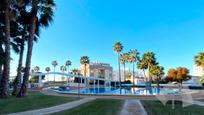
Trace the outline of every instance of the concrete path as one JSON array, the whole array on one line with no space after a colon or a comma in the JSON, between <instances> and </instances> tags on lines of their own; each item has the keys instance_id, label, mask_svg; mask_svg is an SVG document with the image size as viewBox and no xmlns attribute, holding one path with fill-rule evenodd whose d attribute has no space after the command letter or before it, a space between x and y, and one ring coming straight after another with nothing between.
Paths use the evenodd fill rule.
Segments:
<instances>
[{"instance_id":1,"label":"concrete path","mask_svg":"<svg viewBox=\"0 0 204 115\"><path fill-rule=\"evenodd\" d=\"M133 99L132 100L128 99L127 101L126 99L121 112L120 115L147 115L147 114L144 108L139 100Z\"/></svg>"},{"instance_id":2,"label":"concrete path","mask_svg":"<svg viewBox=\"0 0 204 115\"><path fill-rule=\"evenodd\" d=\"M47 108L46 108L35 110L28 111L15 113L9 114L10 115L42 115L54 113L59 112L61 111L70 109L78 106L85 103L95 100L95 98L85 98L78 100L67 103L60 105Z\"/></svg>"}]
</instances>

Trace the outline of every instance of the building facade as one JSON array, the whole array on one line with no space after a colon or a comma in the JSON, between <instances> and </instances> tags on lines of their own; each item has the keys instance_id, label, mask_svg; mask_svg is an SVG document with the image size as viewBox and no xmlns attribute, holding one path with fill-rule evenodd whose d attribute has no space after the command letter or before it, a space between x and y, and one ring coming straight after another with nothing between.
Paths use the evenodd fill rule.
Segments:
<instances>
[{"instance_id":1,"label":"building facade","mask_svg":"<svg viewBox=\"0 0 204 115\"><path fill-rule=\"evenodd\" d=\"M80 71L83 76L94 76L100 78L108 79L112 79L113 73L113 68L109 65L111 64L96 62L88 64L84 65L86 64L84 64L80 66L80 70L82 71Z\"/></svg>"}]
</instances>

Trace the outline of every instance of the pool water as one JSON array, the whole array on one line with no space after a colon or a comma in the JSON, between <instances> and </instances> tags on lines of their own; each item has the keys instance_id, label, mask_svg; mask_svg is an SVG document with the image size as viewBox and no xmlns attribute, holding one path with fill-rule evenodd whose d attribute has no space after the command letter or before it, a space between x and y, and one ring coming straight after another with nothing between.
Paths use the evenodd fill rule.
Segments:
<instances>
[{"instance_id":1,"label":"pool water","mask_svg":"<svg viewBox=\"0 0 204 115\"><path fill-rule=\"evenodd\" d=\"M73 89L57 88L50 88L53 90L59 92L65 93L69 93L78 94L78 93L83 94L92 94L109 95L159 95L176 94L180 94L189 93L193 91L188 89L184 89L178 90L180 89L163 88L133 88L129 87L131 88L120 88L122 89L118 88L84 88L76 89L78 88Z\"/></svg>"}]
</instances>

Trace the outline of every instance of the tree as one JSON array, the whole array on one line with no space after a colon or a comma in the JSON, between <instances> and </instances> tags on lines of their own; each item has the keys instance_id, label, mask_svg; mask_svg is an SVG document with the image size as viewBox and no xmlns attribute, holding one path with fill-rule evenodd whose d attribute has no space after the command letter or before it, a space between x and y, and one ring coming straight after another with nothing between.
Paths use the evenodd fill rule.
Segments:
<instances>
[{"instance_id":1,"label":"tree","mask_svg":"<svg viewBox=\"0 0 204 115\"><path fill-rule=\"evenodd\" d=\"M183 67L179 67L176 69L169 69L168 74L166 80L179 82L180 83L182 84L183 81L186 81L190 79L191 77L189 74L189 70L187 68Z\"/></svg>"},{"instance_id":2,"label":"tree","mask_svg":"<svg viewBox=\"0 0 204 115\"><path fill-rule=\"evenodd\" d=\"M72 64L73 63L69 60L67 60L65 64L67 66L67 70L68 74L70 73L69 68ZM69 78L67 76L67 84L69 82Z\"/></svg>"},{"instance_id":3,"label":"tree","mask_svg":"<svg viewBox=\"0 0 204 115\"><path fill-rule=\"evenodd\" d=\"M79 75L79 70L77 69L72 69L71 72L71 74L78 75Z\"/></svg>"},{"instance_id":4,"label":"tree","mask_svg":"<svg viewBox=\"0 0 204 115\"><path fill-rule=\"evenodd\" d=\"M20 52L19 54L19 58L17 70L17 75L15 79L13 93L12 91L12 95L17 95L18 91L19 92L21 84L21 80L22 74L21 70L23 61L24 50L25 42L28 38L29 33L28 31L29 23L29 19L26 17L29 17L29 12L26 11L26 6L28 6L29 1L16 1L15 9L18 13L19 12L17 16L16 21L11 21L12 25L17 25L14 27L12 27L12 33L11 35L14 40L14 41L19 47ZM39 33L37 29L34 37L34 41L37 41L38 36L39 37L38 33Z\"/></svg>"},{"instance_id":5,"label":"tree","mask_svg":"<svg viewBox=\"0 0 204 115\"><path fill-rule=\"evenodd\" d=\"M135 84L134 79L135 75L134 70L134 66L136 61L139 60L139 53L136 49L134 50L130 50L128 58L128 62L132 63L132 73L133 87Z\"/></svg>"},{"instance_id":6,"label":"tree","mask_svg":"<svg viewBox=\"0 0 204 115\"><path fill-rule=\"evenodd\" d=\"M157 83L157 87L159 87L159 82L161 79L161 75L162 77L165 73L164 72L164 67L157 65L153 65L150 70L152 75L156 77L155 80L156 78Z\"/></svg>"},{"instance_id":7,"label":"tree","mask_svg":"<svg viewBox=\"0 0 204 115\"><path fill-rule=\"evenodd\" d=\"M67 66L67 70L69 74L69 68L72 64L73 63L69 60L67 60L65 64Z\"/></svg>"},{"instance_id":8,"label":"tree","mask_svg":"<svg viewBox=\"0 0 204 115\"><path fill-rule=\"evenodd\" d=\"M45 70L47 73L51 71L50 67L46 67ZM48 74L47 76L47 81L49 81Z\"/></svg>"},{"instance_id":9,"label":"tree","mask_svg":"<svg viewBox=\"0 0 204 115\"><path fill-rule=\"evenodd\" d=\"M50 72L51 71L50 67L46 67L45 70L46 72Z\"/></svg>"},{"instance_id":10,"label":"tree","mask_svg":"<svg viewBox=\"0 0 204 115\"><path fill-rule=\"evenodd\" d=\"M199 54L195 56L195 64L198 66L202 67L203 71L204 69L204 52L200 52Z\"/></svg>"},{"instance_id":11,"label":"tree","mask_svg":"<svg viewBox=\"0 0 204 115\"><path fill-rule=\"evenodd\" d=\"M121 53L120 60L121 64L123 64L123 70L124 74L123 72L124 76L124 81L125 79L125 74L126 76L125 70L125 66L128 61L128 58L129 54L127 53L123 53L122 55Z\"/></svg>"},{"instance_id":12,"label":"tree","mask_svg":"<svg viewBox=\"0 0 204 115\"><path fill-rule=\"evenodd\" d=\"M25 97L27 94L28 82L30 71L31 59L32 55L33 43L36 30L39 30L40 27L48 27L50 23L53 19L53 8L55 5L54 1L52 0L31 0L30 3L31 5L30 9L28 9L30 15L29 20L30 18L29 31L29 38L27 42L28 45L26 58L25 75L24 73L23 83L21 87L21 89L19 93L18 97Z\"/></svg>"},{"instance_id":13,"label":"tree","mask_svg":"<svg viewBox=\"0 0 204 115\"><path fill-rule=\"evenodd\" d=\"M182 85L182 82L190 79L191 78L189 74L189 70L187 68L183 67L178 67L177 70L177 74L176 78L178 82L180 82Z\"/></svg>"},{"instance_id":14,"label":"tree","mask_svg":"<svg viewBox=\"0 0 204 115\"><path fill-rule=\"evenodd\" d=\"M90 62L89 57L87 56L83 56L80 58L80 62L83 66L84 64L84 75L86 78L86 72L87 74L86 68L87 64L91 63ZM87 81L85 77L85 85L87 86L86 80Z\"/></svg>"},{"instance_id":15,"label":"tree","mask_svg":"<svg viewBox=\"0 0 204 115\"><path fill-rule=\"evenodd\" d=\"M177 72L177 70L175 69L169 69L168 71L166 80L168 81L172 81L171 82L175 80L176 80Z\"/></svg>"},{"instance_id":16,"label":"tree","mask_svg":"<svg viewBox=\"0 0 204 115\"><path fill-rule=\"evenodd\" d=\"M114 52L118 54L118 62L119 74L118 78L119 76L120 89L121 87L121 77L120 64L120 53L123 49L123 47L121 43L120 42L116 42L113 47Z\"/></svg>"},{"instance_id":17,"label":"tree","mask_svg":"<svg viewBox=\"0 0 204 115\"><path fill-rule=\"evenodd\" d=\"M8 84L9 80L10 66L10 25L9 10L9 0L3 0L3 9L4 13L5 29L4 27L5 31L5 61L4 68L1 80L0 89L0 98L7 98L8 94Z\"/></svg>"},{"instance_id":18,"label":"tree","mask_svg":"<svg viewBox=\"0 0 204 115\"><path fill-rule=\"evenodd\" d=\"M58 64L56 60L51 62L53 63L52 64L54 68L54 83L55 81L55 68Z\"/></svg>"},{"instance_id":19,"label":"tree","mask_svg":"<svg viewBox=\"0 0 204 115\"><path fill-rule=\"evenodd\" d=\"M148 69L148 65L145 60L144 57L144 55L141 60L138 61L137 66L138 69L142 70L144 78L144 81L147 81L146 73L145 70Z\"/></svg>"},{"instance_id":20,"label":"tree","mask_svg":"<svg viewBox=\"0 0 204 115\"><path fill-rule=\"evenodd\" d=\"M155 54L152 52L148 52L143 55L144 59L145 60L143 60L145 64L146 62L148 69L148 76L149 82L152 82L152 79L150 70L153 65L157 65L158 63L156 61Z\"/></svg>"}]
</instances>

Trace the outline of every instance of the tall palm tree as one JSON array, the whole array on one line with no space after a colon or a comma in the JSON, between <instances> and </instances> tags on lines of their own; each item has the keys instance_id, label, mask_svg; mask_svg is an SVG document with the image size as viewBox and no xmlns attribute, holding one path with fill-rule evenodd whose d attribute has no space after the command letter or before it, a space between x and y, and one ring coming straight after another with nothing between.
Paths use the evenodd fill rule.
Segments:
<instances>
[{"instance_id":1,"label":"tall palm tree","mask_svg":"<svg viewBox=\"0 0 204 115\"><path fill-rule=\"evenodd\" d=\"M50 67L46 67L45 70L47 73L51 71ZM49 81L48 76L47 74L47 81Z\"/></svg>"},{"instance_id":2,"label":"tall palm tree","mask_svg":"<svg viewBox=\"0 0 204 115\"><path fill-rule=\"evenodd\" d=\"M69 60L67 60L65 64L67 66L67 70L69 74L69 68L72 64L73 63Z\"/></svg>"},{"instance_id":3,"label":"tall palm tree","mask_svg":"<svg viewBox=\"0 0 204 115\"><path fill-rule=\"evenodd\" d=\"M123 49L123 45L119 42L116 42L113 47L114 52L118 54L118 60L119 74L118 78L119 76L120 89L121 87L121 77L120 64L120 53Z\"/></svg>"},{"instance_id":4,"label":"tall palm tree","mask_svg":"<svg viewBox=\"0 0 204 115\"><path fill-rule=\"evenodd\" d=\"M64 73L65 70L66 72L66 67L64 66L60 66L60 70ZM62 77L64 81L64 76L62 76Z\"/></svg>"},{"instance_id":5,"label":"tall palm tree","mask_svg":"<svg viewBox=\"0 0 204 115\"><path fill-rule=\"evenodd\" d=\"M0 98L7 98L8 94L8 88L7 86L9 81L10 65L10 25L9 10L9 0L3 0L3 9L4 13L5 29L5 43L6 41L5 46L5 61L4 68L1 80L0 87Z\"/></svg>"},{"instance_id":6,"label":"tall palm tree","mask_svg":"<svg viewBox=\"0 0 204 115\"><path fill-rule=\"evenodd\" d=\"M60 66L60 72L61 70L64 74L64 71L66 71L66 67L64 66Z\"/></svg>"},{"instance_id":7,"label":"tall palm tree","mask_svg":"<svg viewBox=\"0 0 204 115\"><path fill-rule=\"evenodd\" d=\"M137 66L138 69L141 70L142 70L144 78L144 81L147 81L146 72L145 71L148 67L147 62L146 64L145 60L143 56L142 59L138 61Z\"/></svg>"},{"instance_id":8,"label":"tall palm tree","mask_svg":"<svg viewBox=\"0 0 204 115\"><path fill-rule=\"evenodd\" d=\"M50 23L53 19L53 8L55 5L54 1L52 0L30 0L30 3L31 7L28 7L30 12L29 11L30 17L29 16L30 23L29 38L27 42L28 44L26 59L25 73L24 76L23 83L21 87L21 89L18 96L21 97L23 97L27 95L28 82L30 71L31 59L32 55L33 43L36 30L39 30L40 27L48 27Z\"/></svg>"},{"instance_id":9,"label":"tall palm tree","mask_svg":"<svg viewBox=\"0 0 204 115\"><path fill-rule=\"evenodd\" d=\"M55 68L58 64L56 60L51 62L53 63L52 64L54 68L54 83L55 81Z\"/></svg>"},{"instance_id":10,"label":"tall palm tree","mask_svg":"<svg viewBox=\"0 0 204 115\"><path fill-rule=\"evenodd\" d=\"M203 71L204 69L204 52L201 52L195 56L195 64L198 66L202 67Z\"/></svg>"},{"instance_id":11,"label":"tall palm tree","mask_svg":"<svg viewBox=\"0 0 204 115\"><path fill-rule=\"evenodd\" d=\"M128 58L129 54L127 53L123 53L122 55L121 53L120 60L121 64L123 64L123 70L124 74L123 72L124 76L124 81L125 79L125 73L126 75L125 70L125 66L128 61Z\"/></svg>"},{"instance_id":12,"label":"tall palm tree","mask_svg":"<svg viewBox=\"0 0 204 115\"><path fill-rule=\"evenodd\" d=\"M50 67L46 67L45 70L47 73L51 71Z\"/></svg>"},{"instance_id":13,"label":"tall palm tree","mask_svg":"<svg viewBox=\"0 0 204 115\"><path fill-rule=\"evenodd\" d=\"M135 77L134 73L135 75L134 70L134 66L136 61L139 60L139 53L136 49L134 50L130 50L128 60L128 62L132 63L132 74L133 86L135 85L134 78Z\"/></svg>"},{"instance_id":14,"label":"tall palm tree","mask_svg":"<svg viewBox=\"0 0 204 115\"><path fill-rule=\"evenodd\" d=\"M150 70L152 75L156 77L155 80L156 78L157 83L157 87L159 87L159 82L161 78L161 75L162 77L165 73L164 72L164 67L157 65L153 65Z\"/></svg>"},{"instance_id":15,"label":"tall palm tree","mask_svg":"<svg viewBox=\"0 0 204 115\"><path fill-rule=\"evenodd\" d=\"M158 63L156 61L155 54L152 52L148 52L144 54L144 60L147 64L148 68L148 76L149 82L152 82L151 71L150 70L153 65L157 65Z\"/></svg>"},{"instance_id":16,"label":"tall palm tree","mask_svg":"<svg viewBox=\"0 0 204 115\"><path fill-rule=\"evenodd\" d=\"M86 68L87 64L91 63L90 62L89 57L87 56L82 56L80 59L81 66L82 65L84 65L84 75L86 78L86 72L87 74ZM87 86L87 82L86 81L87 81L85 77L85 85Z\"/></svg>"},{"instance_id":17,"label":"tall palm tree","mask_svg":"<svg viewBox=\"0 0 204 115\"><path fill-rule=\"evenodd\" d=\"M72 64L73 63L69 60L67 60L65 64L66 67L67 65L67 72L69 75L70 70L69 72L69 68ZM67 77L67 85L69 81L69 77Z\"/></svg>"},{"instance_id":18,"label":"tall palm tree","mask_svg":"<svg viewBox=\"0 0 204 115\"><path fill-rule=\"evenodd\" d=\"M24 49L25 43L27 39L29 34L27 33L29 33L28 30L29 32L28 25L29 27L29 22L28 18L24 18L27 17L29 17L29 13L26 10L26 6L28 6L29 1L16 1L16 8L15 6L16 10L20 13L19 14L17 18L16 22L18 26L19 27L15 27L17 28L17 32L11 32L14 33L18 34L16 35L12 35L14 40L19 46L20 53L19 54L19 58L17 70L17 75L15 79L14 86L13 90L12 95L17 95L17 93L18 93L20 89L20 85L22 74L21 70L23 61ZM39 36L38 34L35 34L34 40L36 41ZM35 32L38 33L38 31ZM14 25L16 24L11 24Z\"/></svg>"}]
</instances>

